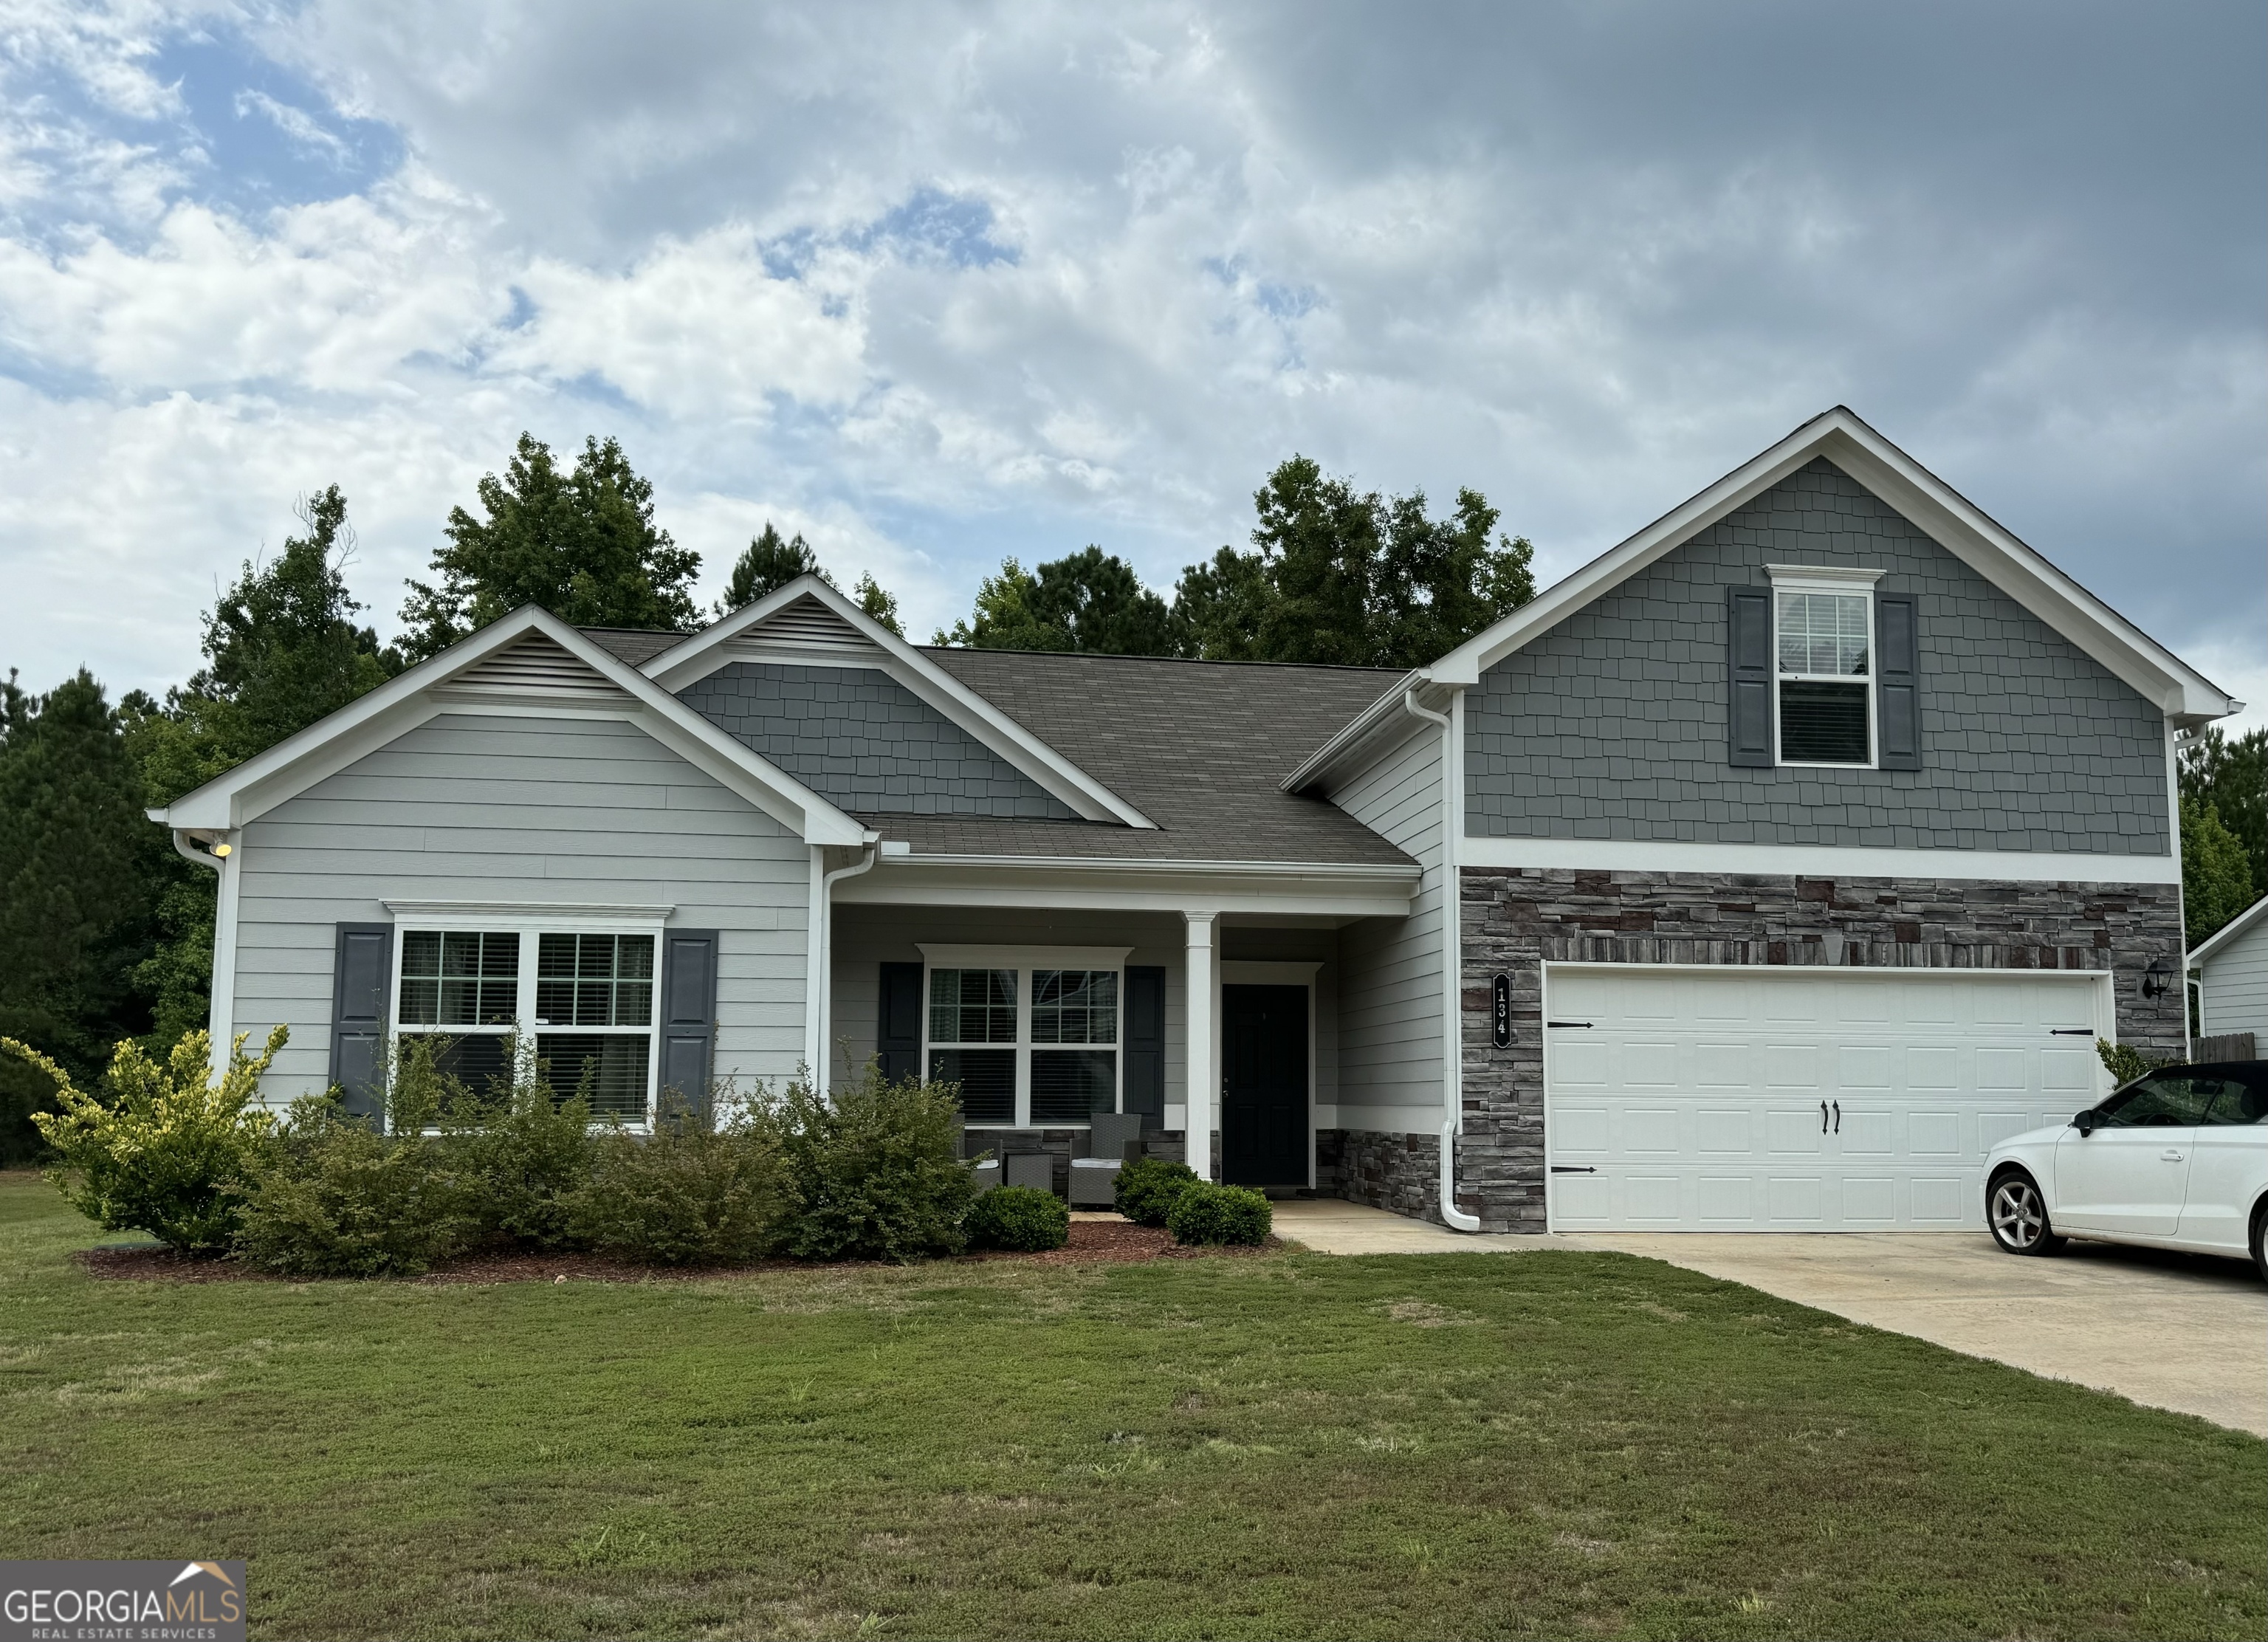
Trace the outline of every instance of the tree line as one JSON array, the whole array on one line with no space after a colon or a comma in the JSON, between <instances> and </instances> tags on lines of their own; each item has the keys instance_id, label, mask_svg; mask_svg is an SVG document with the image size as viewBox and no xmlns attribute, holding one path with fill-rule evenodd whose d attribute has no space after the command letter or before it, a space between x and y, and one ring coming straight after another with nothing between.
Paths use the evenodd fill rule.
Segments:
<instances>
[{"instance_id":1,"label":"tree line","mask_svg":"<svg viewBox=\"0 0 2268 1642\"><path fill-rule=\"evenodd\" d=\"M482 477L471 505L452 508L424 577L408 582L398 637L381 639L347 585L355 547L346 497L335 483L301 499L298 529L271 558L247 562L202 618L201 666L158 699L136 689L115 702L86 670L35 695L11 671L0 686L0 823L12 847L0 871L0 1034L28 1042L90 1084L125 1038L159 1056L208 1015L216 876L182 858L145 816L524 604L537 603L576 626L691 630L809 573L835 583L801 534L785 539L769 521L734 561L723 596L704 613L693 598L702 559L654 523L653 490L615 440L589 438L571 463L526 433L501 473ZM1497 534L1498 513L1477 490L1462 490L1447 518L1432 517L1423 493L1383 497L1295 455L1257 491L1250 549L1226 547L1182 574L1170 600L1144 585L1128 563L1094 546L1027 571L1012 557L982 583L970 615L933 638L942 645L1408 667L1428 662L1534 595L1529 543ZM27 1115L50 1103L48 1084L21 1062L0 1059L0 1165L26 1160L38 1145ZM892 631L902 630L896 599L866 575L847 596Z\"/></svg>"}]
</instances>

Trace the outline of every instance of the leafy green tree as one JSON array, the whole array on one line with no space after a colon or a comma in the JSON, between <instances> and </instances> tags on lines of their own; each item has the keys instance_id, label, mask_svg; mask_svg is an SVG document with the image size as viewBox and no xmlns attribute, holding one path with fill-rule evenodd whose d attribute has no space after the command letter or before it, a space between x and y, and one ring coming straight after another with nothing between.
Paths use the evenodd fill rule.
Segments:
<instances>
[{"instance_id":1,"label":"leafy green tree","mask_svg":"<svg viewBox=\"0 0 2268 1642\"><path fill-rule=\"evenodd\" d=\"M653 521L652 485L632 469L617 440L590 438L571 472L562 474L549 447L524 431L504 476L485 475L476 490L484 519L454 507L431 563L438 585L412 580L401 615L410 630L404 642L414 660L429 657L524 604L537 603L573 625L688 630L700 620L690 590L701 562L698 554L678 547Z\"/></svg>"},{"instance_id":2,"label":"leafy green tree","mask_svg":"<svg viewBox=\"0 0 2268 1642\"><path fill-rule=\"evenodd\" d=\"M0 863L0 1036L26 1041L80 1079L94 1077L116 1042L147 1029L148 1020L129 976L151 949L155 891L145 870L146 835L153 831L143 814L143 792L120 718L92 677L84 670L42 697L21 691L12 671L0 685L0 832L9 845ZM21 1163L40 1149L30 1114L52 1107L55 1084L19 1057L0 1061L0 1164Z\"/></svg>"},{"instance_id":3,"label":"leafy green tree","mask_svg":"<svg viewBox=\"0 0 2268 1642\"><path fill-rule=\"evenodd\" d=\"M302 503L299 512L306 534L287 539L279 556L263 565L249 562L205 618L202 650L207 664L158 703L136 691L121 703L120 720L148 803L155 807L173 800L356 699L402 670L402 657L352 618L364 607L348 592L344 574L354 548L345 499L334 485ZM142 875L151 888L158 929L154 948L135 970L136 986L151 1005L152 1047L163 1052L186 1031L203 1024L209 1004L215 876L179 858L164 831L144 822L141 829Z\"/></svg>"},{"instance_id":4,"label":"leafy green tree","mask_svg":"<svg viewBox=\"0 0 2268 1642\"><path fill-rule=\"evenodd\" d=\"M2179 803L2183 861L2183 902L2187 943L2192 949L2204 942L2255 900L2250 865L2240 842L2223 824L2216 809L2183 795Z\"/></svg>"},{"instance_id":5,"label":"leafy green tree","mask_svg":"<svg viewBox=\"0 0 2268 1642\"><path fill-rule=\"evenodd\" d=\"M814 574L834 585L799 532L791 540L783 539L770 519L735 562L724 595L712 608L718 618L764 597L805 574Z\"/></svg>"},{"instance_id":6,"label":"leafy green tree","mask_svg":"<svg viewBox=\"0 0 2268 1642\"><path fill-rule=\"evenodd\" d=\"M1013 557L1005 560L1000 573L982 582L972 618L938 636L937 642L979 648L1171 657L1184 652L1183 629L1165 600L1142 585L1127 562L1092 546L1027 572Z\"/></svg>"},{"instance_id":7,"label":"leafy green tree","mask_svg":"<svg viewBox=\"0 0 2268 1642\"><path fill-rule=\"evenodd\" d=\"M2268 729L2256 729L2233 740L2218 728L2210 726L2182 748L2178 782L2183 794L2217 811L2222 825L2236 838L2247 858L2253 896L2268 895Z\"/></svg>"},{"instance_id":8,"label":"leafy green tree","mask_svg":"<svg viewBox=\"0 0 2268 1642\"><path fill-rule=\"evenodd\" d=\"M869 571L863 574L852 592L852 599L865 614L891 632L903 637L897 597L883 590Z\"/></svg>"},{"instance_id":9,"label":"leafy green tree","mask_svg":"<svg viewBox=\"0 0 2268 1642\"><path fill-rule=\"evenodd\" d=\"M1211 659L1409 667L1432 661L1535 596L1531 543L1495 532L1500 515L1476 490L1461 489L1454 512L1445 519L1431 517L1423 491L1389 498L1324 473L1313 460L1298 455L1278 467L1255 498L1258 520L1250 553L1224 547L1209 563L1189 568L1177 588L1175 607L1197 652Z\"/></svg>"}]
</instances>

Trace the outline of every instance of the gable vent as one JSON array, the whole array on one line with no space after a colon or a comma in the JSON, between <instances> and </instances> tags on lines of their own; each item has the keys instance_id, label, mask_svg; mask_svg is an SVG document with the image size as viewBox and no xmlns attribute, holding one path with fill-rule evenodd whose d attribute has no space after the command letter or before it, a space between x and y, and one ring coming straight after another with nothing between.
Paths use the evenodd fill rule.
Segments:
<instances>
[{"instance_id":1,"label":"gable vent","mask_svg":"<svg viewBox=\"0 0 2268 1642\"><path fill-rule=\"evenodd\" d=\"M591 666L548 637L531 634L448 680L450 686L508 693L615 697L624 693Z\"/></svg>"},{"instance_id":2,"label":"gable vent","mask_svg":"<svg viewBox=\"0 0 2268 1642\"><path fill-rule=\"evenodd\" d=\"M884 652L854 626L814 598L806 596L793 600L726 644L727 650L743 657L823 654L877 659Z\"/></svg>"}]
</instances>

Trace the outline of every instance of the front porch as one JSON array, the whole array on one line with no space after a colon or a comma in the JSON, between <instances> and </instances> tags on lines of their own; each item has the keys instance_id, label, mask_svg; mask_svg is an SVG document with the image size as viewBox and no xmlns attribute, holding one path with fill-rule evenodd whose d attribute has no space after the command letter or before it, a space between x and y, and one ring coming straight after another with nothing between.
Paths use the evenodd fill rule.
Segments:
<instances>
[{"instance_id":1,"label":"front porch","mask_svg":"<svg viewBox=\"0 0 2268 1642\"><path fill-rule=\"evenodd\" d=\"M1066 1191L1071 1158L1087 1152L1091 1116L1098 1111L1139 1116L1145 1153L1188 1162L1204 1177L1272 1190L1333 1194L1342 1189L1340 1160L1350 1152L1339 1116L1349 1060L1342 1025L1347 918L1191 911L848 903L833 908L826 1035L830 1082L878 1061L887 1076L922 1075L961 1085L968 1152L1049 1156L1054 1189ZM1415 1112L1412 1124L1439 1122L1430 1112Z\"/></svg>"}]
</instances>

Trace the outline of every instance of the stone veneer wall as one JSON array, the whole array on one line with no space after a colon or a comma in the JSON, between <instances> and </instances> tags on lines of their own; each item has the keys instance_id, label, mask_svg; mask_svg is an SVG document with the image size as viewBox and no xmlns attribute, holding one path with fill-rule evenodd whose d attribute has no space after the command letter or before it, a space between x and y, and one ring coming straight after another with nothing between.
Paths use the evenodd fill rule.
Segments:
<instances>
[{"instance_id":1,"label":"stone veneer wall","mask_svg":"<svg viewBox=\"0 0 2268 1642\"><path fill-rule=\"evenodd\" d=\"M1462 875L1463 1067L1466 1132L1460 1145L1458 1202L1492 1231L1543 1232L1545 1213L1540 996L1542 961L2105 971L2112 973L2119 1038L2154 1053L2178 1052L2183 1044L2183 932L2178 886L1910 879L1822 879L1786 876L1469 868ZM1492 1048L1491 987L1497 973L1511 976L1514 1041L1506 1050ZM2139 995L2144 968L2161 957L2174 973L2174 984L2156 1000Z\"/></svg>"},{"instance_id":2,"label":"stone veneer wall","mask_svg":"<svg viewBox=\"0 0 2268 1642\"><path fill-rule=\"evenodd\" d=\"M1332 1128L1317 1130L1316 1192L1414 1218L1442 1223L1439 1207L1439 1139L1435 1135Z\"/></svg>"}]
</instances>

